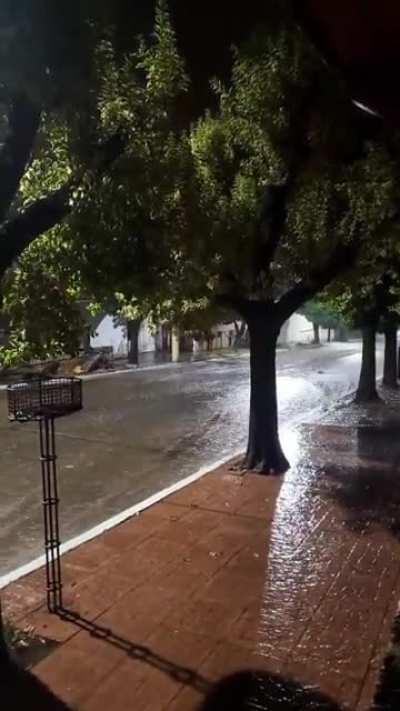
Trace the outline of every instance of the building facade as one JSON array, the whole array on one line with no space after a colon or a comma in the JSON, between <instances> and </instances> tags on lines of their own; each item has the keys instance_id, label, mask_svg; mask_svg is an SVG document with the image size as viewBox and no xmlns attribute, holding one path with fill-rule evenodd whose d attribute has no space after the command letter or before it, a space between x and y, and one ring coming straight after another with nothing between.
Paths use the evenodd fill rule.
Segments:
<instances>
[{"instance_id":1,"label":"building facade","mask_svg":"<svg viewBox=\"0 0 400 711\"><path fill-rule=\"evenodd\" d=\"M105 315L97 327L94 334L90 339L90 346L94 349L112 349L114 356L118 356L125 357L128 352L128 347L127 330L125 326L118 323L112 315ZM145 353L157 350L157 333L152 332L147 321L143 321L140 328L139 335L139 353Z\"/></svg>"},{"instance_id":2,"label":"building facade","mask_svg":"<svg viewBox=\"0 0 400 711\"><path fill-rule=\"evenodd\" d=\"M95 334L90 337L90 346L95 349L103 349L112 350L115 357L126 357L128 350L127 327L118 323L112 315L105 315L96 328ZM220 350L232 348L235 344L237 329L234 322L227 324L218 324L212 328L210 336L201 340L195 340L185 334L180 335L180 345L181 351L190 351L197 352L207 350ZM313 325L302 314L294 314L282 327L278 343L281 346L312 343L314 336ZM146 353L158 351L167 352L171 350L171 329L167 326L161 325L154 331L149 325L147 321L143 321L140 328L139 337L139 353ZM320 328L321 340L326 340L327 332Z\"/></svg>"}]
</instances>

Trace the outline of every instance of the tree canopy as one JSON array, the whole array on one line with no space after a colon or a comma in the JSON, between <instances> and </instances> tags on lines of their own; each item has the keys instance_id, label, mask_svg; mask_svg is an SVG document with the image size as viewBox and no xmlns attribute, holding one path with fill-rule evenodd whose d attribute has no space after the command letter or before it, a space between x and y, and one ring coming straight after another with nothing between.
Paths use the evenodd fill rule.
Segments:
<instances>
[{"instance_id":1,"label":"tree canopy","mask_svg":"<svg viewBox=\"0 0 400 711\"><path fill-rule=\"evenodd\" d=\"M185 315L202 302L235 310L248 323L252 353L252 423L262 423L251 428L268 446L253 446L247 464L268 468L281 469L285 461L276 447L277 419L275 371L275 348L279 330L286 319L353 264L369 243L379 249L385 226L394 219L399 171L391 149L375 123L368 125L361 118L339 76L322 59L288 13L279 13L280 2L272 3L270 21L233 53L231 82L213 81L214 106L189 127L181 108L191 85L165 2L158 3L153 37L121 52L110 38L97 35L90 64L96 91L90 94L90 110L82 149L73 122L66 121L63 113L45 112L41 117L42 132L37 152L21 180L20 200L26 212L47 200L48 187L68 201L68 219L64 223L79 256L81 277L101 302L116 295L128 309L147 309ZM267 397L271 406L269 420L262 411Z\"/></svg>"},{"instance_id":2,"label":"tree canopy","mask_svg":"<svg viewBox=\"0 0 400 711\"><path fill-rule=\"evenodd\" d=\"M324 296L326 298L317 297L308 302L306 302L300 311L310 322L324 329L334 329L345 325L345 319L339 305L335 299Z\"/></svg>"},{"instance_id":3,"label":"tree canopy","mask_svg":"<svg viewBox=\"0 0 400 711\"><path fill-rule=\"evenodd\" d=\"M120 138L114 135L104 145L96 133L96 121L99 83L98 64L98 45L106 39L118 50L122 16L130 16L131 47L136 33L142 30L143 12L139 9L122 15L125 3L121 0L88 0L58 4L47 0L5 0L0 10L1 45L0 56L0 277L31 241L60 222L70 212L76 187L80 185L85 166L100 171L105 170L120 152ZM21 182L38 158L42 164L42 179L39 190L29 196ZM68 150L68 161L62 162L60 151ZM56 166L50 170L53 158Z\"/></svg>"},{"instance_id":4,"label":"tree canopy","mask_svg":"<svg viewBox=\"0 0 400 711\"><path fill-rule=\"evenodd\" d=\"M14 269L9 271L3 285L3 314L8 319L10 336L9 343L0 350L0 363L7 366L35 359L42 359L67 355L75 355L79 349L83 332L88 319L83 300L84 295L79 269L73 251L73 246L62 228L55 228L31 244L20 258Z\"/></svg>"}]
</instances>

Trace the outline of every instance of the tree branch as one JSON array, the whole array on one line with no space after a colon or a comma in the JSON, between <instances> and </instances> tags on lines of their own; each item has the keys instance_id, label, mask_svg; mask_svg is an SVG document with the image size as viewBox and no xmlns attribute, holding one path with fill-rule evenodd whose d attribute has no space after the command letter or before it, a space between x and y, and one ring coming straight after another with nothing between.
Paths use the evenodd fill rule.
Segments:
<instances>
[{"instance_id":1,"label":"tree branch","mask_svg":"<svg viewBox=\"0 0 400 711\"><path fill-rule=\"evenodd\" d=\"M34 239L62 221L71 209L69 201L71 187L69 183L50 195L38 200L17 216L4 224L0 230L0 278L15 260Z\"/></svg>"},{"instance_id":2,"label":"tree branch","mask_svg":"<svg viewBox=\"0 0 400 711\"><path fill-rule=\"evenodd\" d=\"M283 321L285 321L303 304L312 298L334 280L339 274L351 269L354 265L358 255L361 245L359 241L350 245L339 245L332 253L329 258L321 268L313 271L307 279L303 280L297 284L279 299L276 306Z\"/></svg>"},{"instance_id":3,"label":"tree branch","mask_svg":"<svg viewBox=\"0 0 400 711\"><path fill-rule=\"evenodd\" d=\"M5 272L29 245L34 239L64 220L71 210L71 203L70 199L72 190L79 182L79 175L49 195L38 200L23 211L3 224L0 230L0 280ZM125 145L120 135L116 134L105 143L97 148L92 157L92 167L99 174L107 171L123 152Z\"/></svg>"},{"instance_id":4,"label":"tree branch","mask_svg":"<svg viewBox=\"0 0 400 711\"><path fill-rule=\"evenodd\" d=\"M41 112L25 95L21 94L14 98L9 117L8 135L2 147L0 158L0 222L4 221L8 211L18 191L21 179L30 161L35 140L39 129Z\"/></svg>"},{"instance_id":5,"label":"tree branch","mask_svg":"<svg viewBox=\"0 0 400 711\"><path fill-rule=\"evenodd\" d=\"M253 264L253 271L254 275L258 275L262 269L268 270L273 260L281 238L286 219L286 209L289 190L289 183L279 186L267 186L261 211L260 220L257 228L258 240L254 251Z\"/></svg>"},{"instance_id":6,"label":"tree branch","mask_svg":"<svg viewBox=\"0 0 400 711\"><path fill-rule=\"evenodd\" d=\"M244 298L231 294L225 293L227 294L218 294L214 296L214 301L216 305L224 308L231 308L239 314L239 315L244 316L247 309L248 301Z\"/></svg>"}]
</instances>

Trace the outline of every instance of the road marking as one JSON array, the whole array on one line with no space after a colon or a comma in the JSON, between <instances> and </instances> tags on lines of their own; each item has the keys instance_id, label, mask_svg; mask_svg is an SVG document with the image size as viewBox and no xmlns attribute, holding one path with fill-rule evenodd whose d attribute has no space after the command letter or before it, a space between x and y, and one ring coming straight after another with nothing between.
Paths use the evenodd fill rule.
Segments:
<instances>
[{"instance_id":1,"label":"road marking","mask_svg":"<svg viewBox=\"0 0 400 711\"><path fill-rule=\"evenodd\" d=\"M85 532L61 545L61 554L68 552L93 539L105 532L117 526L132 517L138 515L143 511L194 482L235 458L242 454L243 450L232 453L225 457L211 464L206 465L193 474L182 479L133 506L115 515ZM1 577L0 578L0 589L42 567L45 563L45 556L43 555Z\"/></svg>"}]
</instances>

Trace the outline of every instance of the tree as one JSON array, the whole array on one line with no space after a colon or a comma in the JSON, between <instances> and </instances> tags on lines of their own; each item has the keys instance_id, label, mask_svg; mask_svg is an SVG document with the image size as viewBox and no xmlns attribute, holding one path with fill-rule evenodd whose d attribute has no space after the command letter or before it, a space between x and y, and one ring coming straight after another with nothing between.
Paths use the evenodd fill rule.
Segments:
<instances>
[{"instance_id":1,"label":"tree","mask_svg":"<svg viewBox=\"0 0 400 711\"><path fill-rule=\"evenodd\" d=\"M183 64L176 49L175 37L165 7L161 2L156 15L155 42L139 42L134 50L121 58L110 41L99 40L95 49L94 71L97 91L91 117L91 129L100 145L108 145L116 135L120 138L120 153L105 172L78 158L71 148L72 126L56 117L46 116L46 131L41 138L40 148L20 182L21 201L30 204L41 200L48 187L65 181L82 168L79 185L71 192L68 222L56 229L64 246L68 241L70 270L79 280L82 296L90 295L91 310L97 311L105 306L126 324L129 343L129 359L136 362L140 322L155 310L169 313L171 298L182 300L179 271L179 258L172 241L164 245L159 237L161 230L171 229L181 218L179 194L186 175L186 162L189 155L189 142L178 140L180 101L188 86ZM17 339L13 339L13 352L20 356L16 341L23 342L26 355L36 355L41 349L37 340L32 345L24 323L36 308L41 310L39 282L54 276L54 267L58 266L59 254L50 255L55 242L49 236L54 230L35 241L20 260L10 284L6 308L13 316ZM41 341L46 339L51 321L61 318L54 301L46 304L46 315L42 312ZM30 302L24 293L24 310L18 299L22 288L27 288L36 268L41 277L33 285ZM54 343L65 343L65 338L54 338L47 351L54 353ZM66 311L73 305L69 297L63 306ZM74 319L70 319L71 331L76 332ZM64 279L64 294L71 292Z\"/></svg>"},{"instance_id":2,"label":"tree","mask_svg":"<svg viewBox=\"0 0 400 711\"><path fill-rule=\"evenodd\" d=\"M356 403L371 402L379 399L376 384L376 332L381 329L385 335L385 351L383 384L389 387L397 387L397 327L400 317L400 293L398 285L400 270L398 226L395 222L386 227L378 240L369 242L365 247L356 267L345 278L340 279L330 288L336 308L341 312L345 321L354 328L362 328L362 359L360 377L356 395Z\"/></svg>"},{"instance_id":3,"label":"tree","mask_svg":"<svg viewBox=\"0 0 400 711\"><path fill-rule=\"evenodd\" d=\"M181 257L175 235L177 226L182 227L181 194L187 174L188 142L181 139L179 105L189 86L183 63L176 49L176 40L163 2L156 12L155 36L151 43L141 42L136 50L127 54L122 62L118 62L111 44L105 41L99 46L98 63L101 68L101 82L97 111L98 123L96 132L102 142L116 134L124 136L124 149L107 174L88 173L84 199L75 206L71 222L81 260L82 276L101 301L120 295L125 305L147 302L149 310L180 292Z\"/></svg>"},{"instance_id":4,"label":"tree","mask_svg":"<svg viewBox=\"0 0 400 711\"><path fill-rule=\"evenodd\" d=\"M398 313L384 320L382 327L385 339L383 378L382 383L386 388L397 389L398 385L398 364L397 341L397 332L400 320L400 314Z\"/></svg>"},{"instance_id":5,"label":"tree","mask_svg":"<svg viewBox=\"0 0 400 711\"><path fill-rule=\"evenodd\" d=\"M198 178L202 192L201 204L210 224L201 263L215 298L235 309L249 325L251 357L251 394L249 440L244 466L265 472L282 471L289 466L279 444L276 389L275 350L280 328L293 312L326 286L334 277L353 263L364 240L375 239L379 225L391 216L395 169L380 141L365 141L362 130L357 133L357 120L338 82L296 29L276 21L237 55L233 72L233 85L229 90L219 86L220 106L218 115L209 115L198 123L191 138Z\"/></svg>"},{"instance_id":6,"label":"tree","mask_svg":"<svg viewBox=\"0 0 400 711\"><path fill-rule=\"evenodd\" d=\"M330 339L330 330L343 326L343 321L340 314L335 309L333 303L327 299L316 298L304 304L300 311L313 325L315 338L313 343L320 344L319 333L319 329L323 328L328 330L328 342Z\"/></svg>"},{"instance_id":7,"label":"tree","mask_svg":"<svg viewBox=\"0 0 400 711\"><path fill-rule=\"evenodd\" d=\"M154 43L129 56L122 68L115 66L109 46L102 47L107 55L99 110L104 138L117 132L124 134L125 150L106 176L92 176L85 203L78 206L76 229L92 279L139 301L149 297L155 305L195 303L200 299L234 310L248 325L251 350L251 393L249 441L245 465L263 471L282 471L289 466L279 444L275 362L276 343L282 324L304 303L310 300L344 269L350 268L365 241L379 240L379 226L392 217L396 169L374 127L364 125L334 72L330 71L296 26L273 12L270 24L235 54L231 87L214 84L219 109L202 117L188 133L178 120L180 98L187 90L188 82L165 7L158 9ZM136 79L139 68L143 72L140 83Z\"/></svg>"},{"instance_id":8,"label":"tree","mask_svg":"<svg viewBox=\"0 0 400 711\"><path fill-rule=\"evenodd\" d=\"M132 297L129 302L124 296L124 294L116 292L113 301L108 300L107 309L109 312L114 313L116 323L125 326L128 345L128 350L127 359L129 364L135 365L139 365L139 336L141 326L144 320L151 317L151 302L148 300L139 301Z\"/></svg>"},{"instance_id":9,"label":"tree","mask_svg":"<svg viewBox=\"0 0 400 711\"><path fill-rule=\"evenodd\" d=\"M195 301L184 299L168 302L169 308L169 314L166 321L173 327L178 327L183 332L197 340L206 339L209 344L214 337L213 329L216 325L232 323L237 316L231 310L221 307L205 298L201 298ZM235 321L237 334L243 336L244 332ZM166 308L167 304L164 304L161 313L165 318L167 313Z\"/></svg>"}]
</instances>

